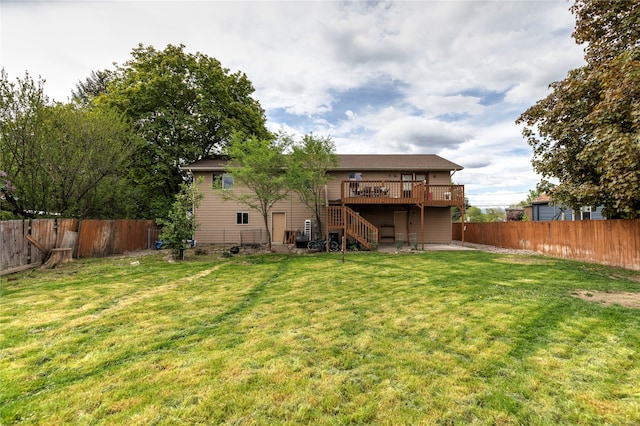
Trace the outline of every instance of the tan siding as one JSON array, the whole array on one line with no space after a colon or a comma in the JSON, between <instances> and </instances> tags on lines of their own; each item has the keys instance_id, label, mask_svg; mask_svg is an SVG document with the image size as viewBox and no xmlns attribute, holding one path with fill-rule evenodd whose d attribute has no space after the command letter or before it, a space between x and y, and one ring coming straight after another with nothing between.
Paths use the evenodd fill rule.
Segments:
<instances>
[{"instance_id":1,"label":"tan siding","mask_svg":"<svg viewBox=\"0 0 640 426\"><path fill-rule=\"evenodd\" d=\"M450 175L449 172L429 172L429 184L432 185L447 185L452 183L452 180Z\"/></svg>"},{"instance_id":2,"label":"tan siding","mask_svg":"<svg viewBox=\"0 0 640 426\"><path fill-rule=\"evenodd\" d=\"M195 177L203 176L204 180L200 188L204 197L200 206L196 211L196 218L199 225L196 237L199 243L221 243L236 244L240 242L240 231L259 230L264 233L264 223L261 214L236 201L224 201L218 193L212 189L212 172L195 172ZM425 242L440 243L451 242L450 208L425 208ZM271 212L286 212L286 230L299 231L304 230L304 220L309 219L315 222L314 213L300 201L296 194L291 194L288 198L275 204ZM376 226L394 224L394 207L370 206L351 206ZM339 199L341 182L348 179L350 171L340 172L331 172L334 178L328 182L328 199L333 200ZM362 180L400 180L401 172L352 170L362 172ZM429 172L429 183L435 185L452 183L449 172ZM420 209L414 206L410 215L410 232L417 234L419 242L420 224ZM236 212L249 212L249 225L236 225ZM324 233L326 232L324 207L321 212ZM269 215L269 227L271 227L271 215ZM234 191L241 190L236 187Z\"/></svg>"},{"instance_id":3,"label":"tan siding","mask_svg":"<svg viewBox=\"0 0 640 426\"><path fill-rule=\"evenodd\" d=\"M290 194L288 199L280 201L273 206L272 211L277 211L286 212L286 230L303 232L304 227L304 221L307 219L311 219L313 224L315 220L315 215L308 207L301 202L296 194ZM324 209L323 207L321 219L324 221Z\"/></svg>"},{"instance_id":4,"label":"tan siding","mask_svg":"<svg viewBox=\"0 0 640 426\"><path fill-rule=\"evenodd\" d=\"M333 172L329 174L334 178L329 181L327 185L328 191L328 196L329 200L339 200L341 196L341 182L344 180L348 180L348 172Z\"/></svg>"},{"instance_id":5,"label":"tan siding","mask_svg":"<svg viewBox=\"0 0 640 426\"><path fill-rule=\"evenodd\" d=\"M223 243L236 244L240 243L240 231L260 230L266 235L263 217L260 212L251 209L244 204L231 200L224 201L219 193L212 188L212 172L203 172L194 174L196 179L201 175L204 179L200 186L200 191L203 195L203 200L195 213L199 228L196 232L196 240L200 243ZM286 212L286 230L303 230L305 219L314 219L312 212L293 194L286 200L275 203L270 212ZM245 225L236 225L236 212L249 212L249 223ZM267 226L271 227L271 214L269 214ZM324 208L321 215L324 222ZM234 191L242 190L236 187Z\"/></svg>"},{"instance_id":6,"label":"tan siding","mask_svg":"<svg viewBox=\"0 0 640 426\"><path fill-rule=\"evenodd\" d=\"M432 208L425 208L425 243L450 243L452 234L451 212L451 208L441 208L436 207Z\"/></svg>"},{"instance_id":7,"label":"tan siding","mask_svg":"<svg viewBox=\"0 0 640 426\"><path fill-rule=\"evenodd\" d=\"M212 185L212 178L213 174L210 172L194 173L196 180L200 175L205 179L200 185L200 193L204 195L199 207L195 213L198 226L196 233L196 240L200 243L219 243L240 244L240 232L252 229L264 229L263 219L260 214L256 211L251 210L245 205L236 201L224 201L219 193L213 190ZM249 223L246 225L236 225L236 212L249 212ZM238 191L238 187L233 190Z\"/></svg>"}]
</instances>

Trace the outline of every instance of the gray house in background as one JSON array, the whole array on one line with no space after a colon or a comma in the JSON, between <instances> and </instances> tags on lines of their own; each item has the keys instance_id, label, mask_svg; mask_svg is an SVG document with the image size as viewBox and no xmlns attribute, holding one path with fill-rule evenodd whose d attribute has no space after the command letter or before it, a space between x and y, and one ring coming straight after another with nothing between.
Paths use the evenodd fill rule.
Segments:
<instances>
[{"instance_id":1,"label":"gray house in background","mask_svg":"<svg viewBox=\"0 0 640 426\"><path fill-rule=\"evenodd\" d=\"M541 221L564 220L570 221L577 220L601 220L605 219L602 215L602 206L594 207L586 206L575 212L570 208L565 206L553 204L548 195L542 195L531 202L531 210L530 221Z\"/></svg>"}]
</instances>

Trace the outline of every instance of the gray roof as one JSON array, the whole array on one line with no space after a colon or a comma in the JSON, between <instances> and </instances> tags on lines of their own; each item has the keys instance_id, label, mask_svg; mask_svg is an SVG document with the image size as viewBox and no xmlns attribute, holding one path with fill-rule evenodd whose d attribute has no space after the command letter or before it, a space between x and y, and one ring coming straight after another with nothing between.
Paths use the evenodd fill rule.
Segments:
<instances>
[{"instance_id":1,"label":"gray roof","mask_svg":"<svg viewBox=\"0 0 640 426\"><path fill-rule=\"evenodd\" d=\"M437 155L428 154L338 154L339 164L334 170L345 170L352 171L375 170L416 171L442 171L463 170L462 166L445 159ZM227 161L222 159L203 159L191 164L180 167L184 170L195 171L224 171Z\"/></svg>"},{"instance_id":2,"label":"gray roof","mask_svg":"<svg viewBox=\"0 0 640 426\"><path fill-rule=\"evenodd\" d=\"M355 155L338 155L340 161L337 170L350 170L354 171L363 170L390 170L405 171L418 170L441 171L462 170L463 167L439 156L430 154L357 154Z\"/></svg>"}]
</instances>

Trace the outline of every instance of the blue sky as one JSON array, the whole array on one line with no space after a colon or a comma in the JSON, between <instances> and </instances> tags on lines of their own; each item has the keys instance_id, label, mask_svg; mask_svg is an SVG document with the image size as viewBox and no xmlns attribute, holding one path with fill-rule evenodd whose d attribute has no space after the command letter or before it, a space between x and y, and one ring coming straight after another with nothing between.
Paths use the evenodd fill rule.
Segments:
<instances>
[{"instance_id":1,"label":"blue sky","mask_svg":"<svg viewBox=\"0 0 640 426\"><path fill-rule=\"evenodd\" d=\"M223 67L246 73L256 89L255 97L266 111L269 128L301 135L309 132L334 138L338 153L436 153L466 168L454 175L454 182L465 185L471 204L481 207L504 206L523 200L539 180L530 164L532 152L514 121L523 111L548 94L548 84L564 78L569 70L583 65L582 49L571 37L575 21L565 0L533 1L330 1L320 2L298 1L100 1L0 1L0 62L11 78L23 77L25 71L45 79L45 93L55 100L66 101L78 81L83 80L94 70L109 68L129 60L131 50L140 43L162 49L168 44L185 44L187 52L201 52L221 61Z\"/></svg>"}]
</instances>

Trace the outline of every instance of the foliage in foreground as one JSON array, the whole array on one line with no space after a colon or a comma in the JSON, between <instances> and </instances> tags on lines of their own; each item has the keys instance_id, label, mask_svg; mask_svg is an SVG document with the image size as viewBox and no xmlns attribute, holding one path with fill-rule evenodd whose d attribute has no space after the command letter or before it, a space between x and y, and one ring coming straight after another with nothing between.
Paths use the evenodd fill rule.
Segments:
<instances>
[{"instance_id":1,"label":"foliage in foreground","mask_svg":"<svg viewBox=\"0 0 640 426\"><path fill-rule=\"evenodd\" d=\"M640 2L611 0L576 0L571 9L576 17L576 27L573 36L577 43L585 45L586 66L570 71L565 79L551 84L552 93L524 112L516 122L525 124L523 135L534 150L533 166L544 178L540 188L550 194L555 201L567 203L575 211L584 206L603 206L603 214L609 218L640 218L640 128L639 123L640 103Z\"/></svg>"},{"instance_id":2,"label":"foliage in foreground","mask_svg":"<svg viewBox=\"0 0 640 426\"><path fill-rule=\"evenodd\" d=\"M638 291L638 273L541 257L509 256L475 252L445 252L395 256L379 253L350 254L342 264L338 255L299 256L265 255L230 258L192 257L186 262L171 264L159 256L132 259L85 260L51 271L32 270L3 280L0 297L0 383L2 424L126 423L131 424L284 424L372 424L637 424L640 420L640 358L640 311L616 306L606 307L571 297L577 289Z\"/></svg>"},{"instance_id":3,"label":"foliage in foreground","mask_svg":"<svg viewBox=\"0 0 640 426\"><path fill-rule=\"evenodd\" d=\"M192 239L197 228L196 218L193 212L198 207L203 196L198 190L198 184L202 183L202 178L197 182L191 182L190 184L182 183L180 192L176 196L171 208L166 218L160 218L155 221L162 227L160 238L172 252L174 259L182 259L182 255L187 246L186 241Z\"/></svg>"}]
</instances>

